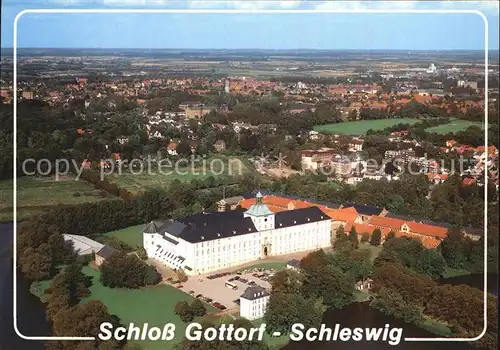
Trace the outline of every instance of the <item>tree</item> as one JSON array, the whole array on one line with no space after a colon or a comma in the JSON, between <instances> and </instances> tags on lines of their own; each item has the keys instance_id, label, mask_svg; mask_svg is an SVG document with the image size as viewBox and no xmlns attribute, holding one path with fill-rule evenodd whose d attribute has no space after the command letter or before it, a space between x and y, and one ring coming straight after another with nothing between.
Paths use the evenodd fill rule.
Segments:
<instances>
[{"instance_id":1,"label":"tree","mask_svg":"<svg viewBox=\"0 0 500 350\"><path fill-rule=\"evenodd\" d=\"M181 301L177 302L174 309L174 313L178 315L181 315L188 312L190 308L189 304L185 301Z\"/></svg>"},{"instance_id":2,"label":"tree","mask_svg":"<svg viewBox=\"0 0 500 350\"><path fill-rule=\"evenodd\" d=\"M33 280L40 280L48 278L50 276L52 268L52 257L48 253L44 253L37 249L30 247L23 251L20 257L21 270L26 277L27 278Z\"/></svg>"},{"instance_id":3,"label":"tree","mask_svg":"<svg viewBox=\"0 0 500 350\"><path fill-rule=\"evenodd\" d=\"M397 237L396 236L396 235L394 231L393 230L389 230L391 231L387 234L386 239L386 241L390 240Z\"/></svg>"},{"instance_id":4,"label":"tree","mask_svg":"<svg viewBox=\"0 0 500 350\"><path fill-rule=\"evenodd\" d=\"M186 157L190 155L191 155L191 147L187 141L182 141L177 145L176 150L177 154Z\"/></svg>"},{"instance_id":5,"label":"tree","mask_svg":"<svg viewBox=\"0 0 500 350\"><path fill-rule=\"evenodd\" d=\"M446 262L441 254L438 250L434 249L426 249L422 251L421 256L415 268L418 272L425 274L429 276L433 279L437 279L443 277L445 273L446 269Z\"/></svg>"},{"instance_id":6,"label":"tree","mask_svg":"<svg viewBox=\"0 0 500 350\"><path fill-rule=\"evenodd\" d=\"M101 267L101 274L100 279L103 285L111 288L118 287L132 288L132 289L151 284L157 284L161 279L161 277L154 267L147 264L136 256L132 254L130 255L123 252L116 252L105 260Z\"/></svg>"},{"instance_id":7,"label":"tree","mask_svg":"<svg viewBox=\"0 0 500 350\"><path fill-rule=\"evenodd\" d=\"M290 269L286 269L277 272L271 279L272 293L295 294L299 293L303 278L302 274L294 270Z\"/></svg>"},{"instance_id":8,"label":"tree","mask_svg":"<svg viewBox=\"0 0 500 350\"><path fill-rule=\"evenodd\" d=\"M267 327L266 328L269 333L277 331L283 334L288 334L292 325L299 322L304 324L307 328L312 327L317 327L321 322L325 308L320 299L305 299L302 295L292 294L275 293L271 294L264 318Z\"/></svg>"},{"instance_id":9,"label":"tree","mask_svg":"<svg viewBox=\"0 0 500 350\"><path fill-rule=\"evenodd\" d=\"M94 336L98 333L100 325L105 322L110 322L115 328L119 326L119 321L117 317L109 314L106 306L100 301L92 300L83 304L79 304L67 309L63 309L54 316L53 321L53 334L56 336L73 336L76 334L83 336ZM89 343L92 349L101 349L104 343L108 344L112 348L120 348L124 344L113 340L104 342L97 338ZM79 349L79 342L64 342L64 349Z\"/></svg>"},{"instance_id":10,"label":"tree","mask_svg":"<svg viewBox=\"0 0 500 350\"><path fill-rule=\"evenodd\" d=\"M382 234L380 229L376 228L373 232L371 236L370 243L373 246L378 246L381 244Z\"/></svg>"},{"instance_id":11,"label":"tree","mask_svg":"<svg viewBox=\"0 0 500 350\"><path fill-rule=\"evenodd\" d=\"M301 290L303 296L310 298L322 298L324 304L331 307L337 308L341 308L353 300L354 284L354 280L349 277L338 268L330 264L326 264L306 273Z\"/></svg>"},{"instance_id":12,"label":"tree","mask_svg":"<svg viewBox=\"0 0 500 350\"><path fill-rule=\"evenodd\" d=\"M466 247L464 236L461 231L459 227L449 228L446 238L442 241L440 246L442 254L448 266L458 269L463 268L466 261L465 251Z\"/></svg>"},{"instance_id":13,"label":"tree","mask_svg":"<svg viewBox=\"0 0 500 350\"><path fill-rule=\"evenodd\" d=\"M368 232L364 232L362 235L361 240L359 240L363 243L367 243L370 239L370 234Z\"/></svg>"},{"instance_id":14,"label":"tree","mask_svg":"<svg viewBox=\"0 0 500 350\"><path fill-rule=\"evenodd\" d=\"M204 316L206 313L206 309L202 302L198 299L196 299L191 303L190 308L194 316Z\"/></svg>"},{"instance_id":15,"label":"tree","mask_svg":"<svg viewBox=\"0 0 500 350\"><path fill-rule=\"evenodd\" d=\"M328 260L325 253L322 249L320 249L310 253L303 258L300 263L300 267L305 270L307 271L316 269L327 264Z\"/></svg>"},{"instance_id":16,"label":"tree","mask_svg":"<svg viewBox=\"0 0 500 350\"><path fill-rule=\"evenodd\" d=\"M349 239L352 244L354 249L358 249L359 245L358 235L356 231L354 224L352 227L349 235Z\"/></svg>"}]
</instances>

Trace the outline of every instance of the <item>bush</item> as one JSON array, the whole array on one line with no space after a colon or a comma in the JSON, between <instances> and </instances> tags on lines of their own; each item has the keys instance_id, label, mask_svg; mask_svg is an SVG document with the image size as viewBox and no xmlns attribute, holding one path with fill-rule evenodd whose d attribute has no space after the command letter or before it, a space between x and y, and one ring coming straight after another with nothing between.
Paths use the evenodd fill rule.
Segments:
<instances>
[{"instance_id":1,"label":"bush","mask_svg":"<svg viewBox=\"0 0 500 350\"><path fill-rule=\"evenodd\" d=\"M147 260L148 257L147 256L146 250L142 247L140 248L136 251L136 252L140 259L145 260Z\"/></svg>"}]
</instances>

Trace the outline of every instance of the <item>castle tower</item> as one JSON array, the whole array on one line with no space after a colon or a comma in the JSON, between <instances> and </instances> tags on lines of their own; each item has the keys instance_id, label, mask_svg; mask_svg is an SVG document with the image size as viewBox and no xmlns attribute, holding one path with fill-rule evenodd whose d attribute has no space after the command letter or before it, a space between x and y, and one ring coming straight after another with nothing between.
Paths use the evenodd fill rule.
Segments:
<instances>
[{"instance_id":1,"label":"castle tower","mask_svg":"<svg viewBox=\"0 0 500 350\"><path fill-rule=\"evenodd\" d=\"M254 205L250 206L250 208L244 213L244 217L250 217L258 231L274 229L275 223L275 216L274 214L263 201L263 196L259 191L256 196L256 201Z\"/></svg>"},{"instance_id":2,"label":"castle tower","mask_svg":"<svg viewBox=\"0 0 500 350\"><path fill-rule=\"evenodd\" d=\"M157 241L158 234L158 230L156 224L152 221L148 224L147 224L143 231L143 247L146 251L147 255L150 256L150 251L152 252L155 245Z\"/></svg>"}]
</instances>

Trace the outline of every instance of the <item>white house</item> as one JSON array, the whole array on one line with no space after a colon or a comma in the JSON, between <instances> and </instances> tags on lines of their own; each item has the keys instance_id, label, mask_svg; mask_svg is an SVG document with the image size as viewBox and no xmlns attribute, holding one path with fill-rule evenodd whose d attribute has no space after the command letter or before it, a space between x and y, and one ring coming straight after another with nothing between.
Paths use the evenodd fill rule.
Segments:
<instances>
[{"instance_id":1,"label":"white house","mask_svg":"<svg viewBox=\"0 0 500 350\"><path fill-rule=\"evenodd\" d=\"M215 271L268 257L321 248L330 246L330 235L331 221L329 217L317 207L311 207L274 213L262 202L262 196L259 192L256 197L256 203L246 211L233 211L208 213L204 212L196 214L174 221L168 221L158 227L154 223L150 223L143 231L143 245L149 258L153 258L174 269L182 268L188 275L195 275Z\"/></svg>"},{"instance_id":2,"label":"white house","mask_svg":"<svg viewBox=\"0 0 500 350\"><path fill-rule=\"evenodd\" d=\"M259 286L255 286L251 287L248 287L245 291L240 297L240 316L245 318L249 320L253 320L261 318L264 316L270 296L270 293L263 288Z\"/></svg>"}]
</instances>

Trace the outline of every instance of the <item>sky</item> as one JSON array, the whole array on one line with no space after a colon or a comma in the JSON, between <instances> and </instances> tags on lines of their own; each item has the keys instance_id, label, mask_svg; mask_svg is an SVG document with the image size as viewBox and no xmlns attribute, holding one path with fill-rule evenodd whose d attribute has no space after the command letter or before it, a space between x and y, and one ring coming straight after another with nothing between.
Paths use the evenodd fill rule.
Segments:
<instances>
[{"instance_id":1,"label":"sky","mask_svg":"<svg viewBox=\"0 0 500 350\"><path fill-rule=\"evenodd\" d=\"M497 1L357 1L224 1L125 0L3 0L1 15L1 47L12 47L14 20L19 11L27 9L184 9L232 10L251 11L247 13L182 13L141 14L127 13L29 13L22 15L18 22L18 47L55 48L75 48L206 49L310 49L347 50L485 50L485 25L482 17L473 13L460 14L450 13L443 14L415 13L411 14L323 13L257 13L256 10L284 10L289 11L312 10L456 10L479 10L484 14L489 24L489 48L499 50L499 10Z\"/></svg>"}]
</instances>

